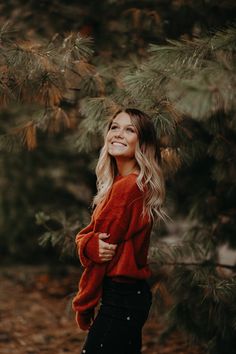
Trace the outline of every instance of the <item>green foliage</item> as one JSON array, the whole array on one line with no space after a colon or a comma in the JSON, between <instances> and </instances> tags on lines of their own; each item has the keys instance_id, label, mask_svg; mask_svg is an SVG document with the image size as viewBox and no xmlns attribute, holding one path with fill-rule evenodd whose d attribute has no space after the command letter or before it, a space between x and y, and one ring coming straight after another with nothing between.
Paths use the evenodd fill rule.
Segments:
<instances>
[{"instance_id":1,"label":"green foliage","mask_svg":"<svg viewBox=\"0 0 236 354\"><path fill-rule=\"evenodd\" d=\"M47 231L42 234L39 238L39 245L44 247L49 244L53 247L61 251L61 256L70 256L70 257L74 256L75 251L74 236L76 231L81 225L78 219L66 217L65 213L61 212L55 212L48 215L41 211L36 213L35 218L36 216L36 224L44 227Z\"/></svg>"},{"instance_id":2,"label":"green foliage","mask_svg":"<svg viewBox=\"0 0 236 354\"><path fill-rule=\"evenodd\" d=\"M207 344L206 349L207 353L220 353L229 346L228 340L234 341L233 335L234 331L234 319L236 315L234 306L236 291L236 283L235 278L223 280L219 274L216 274L210 265L203 268L188 268L178 267L174 270L170 279L170 285L175 301L175 303L170 312L170 318L172 326L176 326L180 329L190 334L194 338L200 339ZM225 342L225 347L221 349L221 341ZM227 352L231 353L231 348Z\"/></svg>"},{"instance_id":3,"label":"green foliage","mask_svg":"<svg viewBox=\"0 0 236 354\"><path fill-rule=\"evenodd\" d=\"M235 167L236 136L229 123L235 115L235 93L236 89L235 52L236 28L231 28L217 33L212 37L190 43L186 42L172 42L170 46L152 46L150 60L139 70L146 77L145 86L149 84L148 77L152 77L152 83L156 81L161 88L155 91L152 84L141 92L145 100L145 92L147 92L149 102L152 91L156 96L156 105L164 97L183 118L177 126L175 138L168 134L169 147L177 145L183 170L179 169L173 180L173 189L182 182L186 193L181 192L180 196L182 203L186 204L189 219L193 225L188 228L182 237L178 247L170 245L167 251L157 242L157 252L154 258L163 265L170 265L168 288L174 298L174 303L170 311L170 328L178 327L207 344L208 353L224 353L222 342L227 349L234 343L235 331L235 308L234 304L236 295L235 266L231 264L220 264L219 248L224 242L235 246L235 233L236 229L234 204L236 172ZM133 86L140 74L132 74L133 80L129 90L134 90ZM185 244L192 245L192 255ZM134 92L141 98L139 89ZM178 210L182 205L177 203ZM188 117L188 125L184 117ZM179 130L187 134L179 134ZM164 72L158 72L162 67ZM186 172L190 177L186 178ZM184 175L185 180L180 179ZM198 246L193 248L194 243ZM187 164L189 168L183 166Z\"/></svg>"},{"instance_id":4,"label":"green foliage","mask_svg":"<svg viewBox=\"0 0 236 354\"><path fill-rule=\"evenodd\" d=\"M35 113L29 122L29 117L20 122L17 116L16 123L16 128L10 130L5 124L5 130L13 137L18 135L22 136L23 141L29 149L33 149L37 143L36 134L38 129L58 132L60 125L69 129L75 126L75 112L67 107L75 101L75 93L81 84L90 78L92 72L95 73L93 67L87 62L93 52L91 45L91 38L87 37L83 37L78 33L72 33L65 37L55 35L53 39L48 42L36 40L23 40L16 37L18 33L14 33L15 37L12 39L12 31L9 31L7 26L3 26L1 30L1 56L0 63L2 70L0 81L0 104L3 106L12 105L21 103L25 105L25 109L30 109L34 106ZM12 121L10 126L12 129Z\"/></svg>"},{"instance_id":5,"label":"green foliage","mask_svg":"<svg viewBox=\"0 0 236 354\"><path fill-rule=\"evenodd\" d=\"M232 1L182 2L144 1L140 2L106 1L102 2L84 1L67 3L63 1L39 2L34 0L25 4L17 0L1 3L2 15L13 19L19 31L14 31L6 24L0 30L1 47L0 104L2 109L0 120L1 177L0 182L1 195L0 204L1 252L6 254L36 257L39 249L33 248L39 235L40 244L50 249L50 259L53 245L67 256L74 254L73 238L78 229L89 221L89 206L95 190L95 180L93 172L105 125L110 116L119 108L130 106L140 108L150 114L157 129L163 160L162 164L167 180L167 209L175 216L180 214L190 225L177 241L167 243L153 235L154 245L149 253L158 268L166 272L162 285L166 287L166 294L171 294L173 305L169 313L169 329L180 328L197 340L205 343L207 351L215 354L230 353L235 342L236 318L234 265L221 264L219 249L223 243L236 248L235 233L235 149L236 120L235 109L235 45L236 33L234 25L209 36L209 30L232 22L235 5ZM32 152L20 151L22 143ZM158 293L160 297L165 304L165 295ZM18 152L10 155L7 151Z\"/></svg>"}]
</instances>

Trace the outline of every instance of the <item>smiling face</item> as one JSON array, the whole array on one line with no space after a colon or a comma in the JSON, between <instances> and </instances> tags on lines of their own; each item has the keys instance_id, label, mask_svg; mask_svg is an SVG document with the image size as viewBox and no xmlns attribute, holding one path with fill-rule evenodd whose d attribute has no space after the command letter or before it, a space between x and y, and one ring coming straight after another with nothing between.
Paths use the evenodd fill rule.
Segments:
<instances>
[{"instance_id":1,"label":"smiling face","mask_svg":"<svg viewBox=\"0 0 236 354\"><path fill-rule=\"evenodd\" d=\"M129 115L125 112L120 112L113 120L110 126L110 128L107 134L106 139L107 144L108 148L108 153L112 156L116 158L121 157L131 159L133 159L135 155L135 149L138 142L138 138L137 131L131 120Z\"/></svg>"}]
</instances>

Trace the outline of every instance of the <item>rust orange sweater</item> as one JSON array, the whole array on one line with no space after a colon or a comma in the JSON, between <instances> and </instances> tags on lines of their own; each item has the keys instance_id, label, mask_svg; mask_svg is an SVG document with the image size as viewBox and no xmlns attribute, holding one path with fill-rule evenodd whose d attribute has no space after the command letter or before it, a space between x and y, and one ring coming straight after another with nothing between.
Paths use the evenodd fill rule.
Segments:
<instances>
[{"instance_id":1,"label":"rust orange sweater","mask_svg":"<svg viewBox=\"0 0 236 354\"><path fill-rule=\"evenodd\" d=\"M84 270L79 283L79 290L72 302L73 309L76 313L76 320L81 329L85 330L89 328L93 319L95 307L98 303L102 293L102 284L104 276L124 276L137 279L146 279L152 274L147 264L147 259L150 236L152 225L147 215L142 216L143 202L143 193L138 187L136 183L136 174L130 174L126 176L116 176L113 185L106 201L97 206L92 216L90 224L79 232L76 236L76 242L81 263L85 269ZM98 253L99 249L98 244L99 241L98 237L99 233L107 233L111 236L105 241L114 244L118 244L115 255L110 262L100 262Z\"/></svg>"}]
</instances>

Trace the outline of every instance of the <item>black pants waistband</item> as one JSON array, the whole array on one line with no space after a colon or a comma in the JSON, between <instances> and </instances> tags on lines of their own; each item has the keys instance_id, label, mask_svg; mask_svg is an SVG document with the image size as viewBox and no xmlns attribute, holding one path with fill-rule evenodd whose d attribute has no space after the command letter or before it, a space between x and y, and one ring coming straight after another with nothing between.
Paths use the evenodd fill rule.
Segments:
<instances>
[{"instance_id":1,"label":"black pants waistband","mask_svg":"<svg viewBox=\"0 0 236 354\"><path fill-rule=\"evenodd\" d=\"M126 290L139 288L147 285L147 281L144 279L131 279L135 281L133 282L127 282L115 281L113 278L109 277L105 277L103 283L104 287L109 286L110 288L110 286L115 289L122 289Z\"/></svg>"}]
</instances>

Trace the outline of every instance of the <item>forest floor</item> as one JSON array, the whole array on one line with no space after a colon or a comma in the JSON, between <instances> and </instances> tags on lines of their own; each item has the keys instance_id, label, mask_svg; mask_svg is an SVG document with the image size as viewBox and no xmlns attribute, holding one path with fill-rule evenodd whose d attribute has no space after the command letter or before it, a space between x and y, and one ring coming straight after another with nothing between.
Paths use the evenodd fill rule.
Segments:
<instances>
[{"instance_id":1,"label":"forest floor","mask_svg":"<svg viewBox=\"0 0 236 354\"><path fill-rule=\"evenodd\" d=\"M74 313L70 311L71 305L71 297L73 296L79 275L77 270L73 267L65 268L55 271L47 267L19 266L13 266L9 267L1 267L0 272L0 354L7 354L75 354L79 353L85 338L86 332L81 331L77 326L74 320ZM142 354L203 354L203 351L196 347L187 343L183 335L177 332L173 332L164 343L159 343L158 339L163 326L159 323L151 316L145 325L143 333L143 343Z\"/></svg>"}]
</instances>

